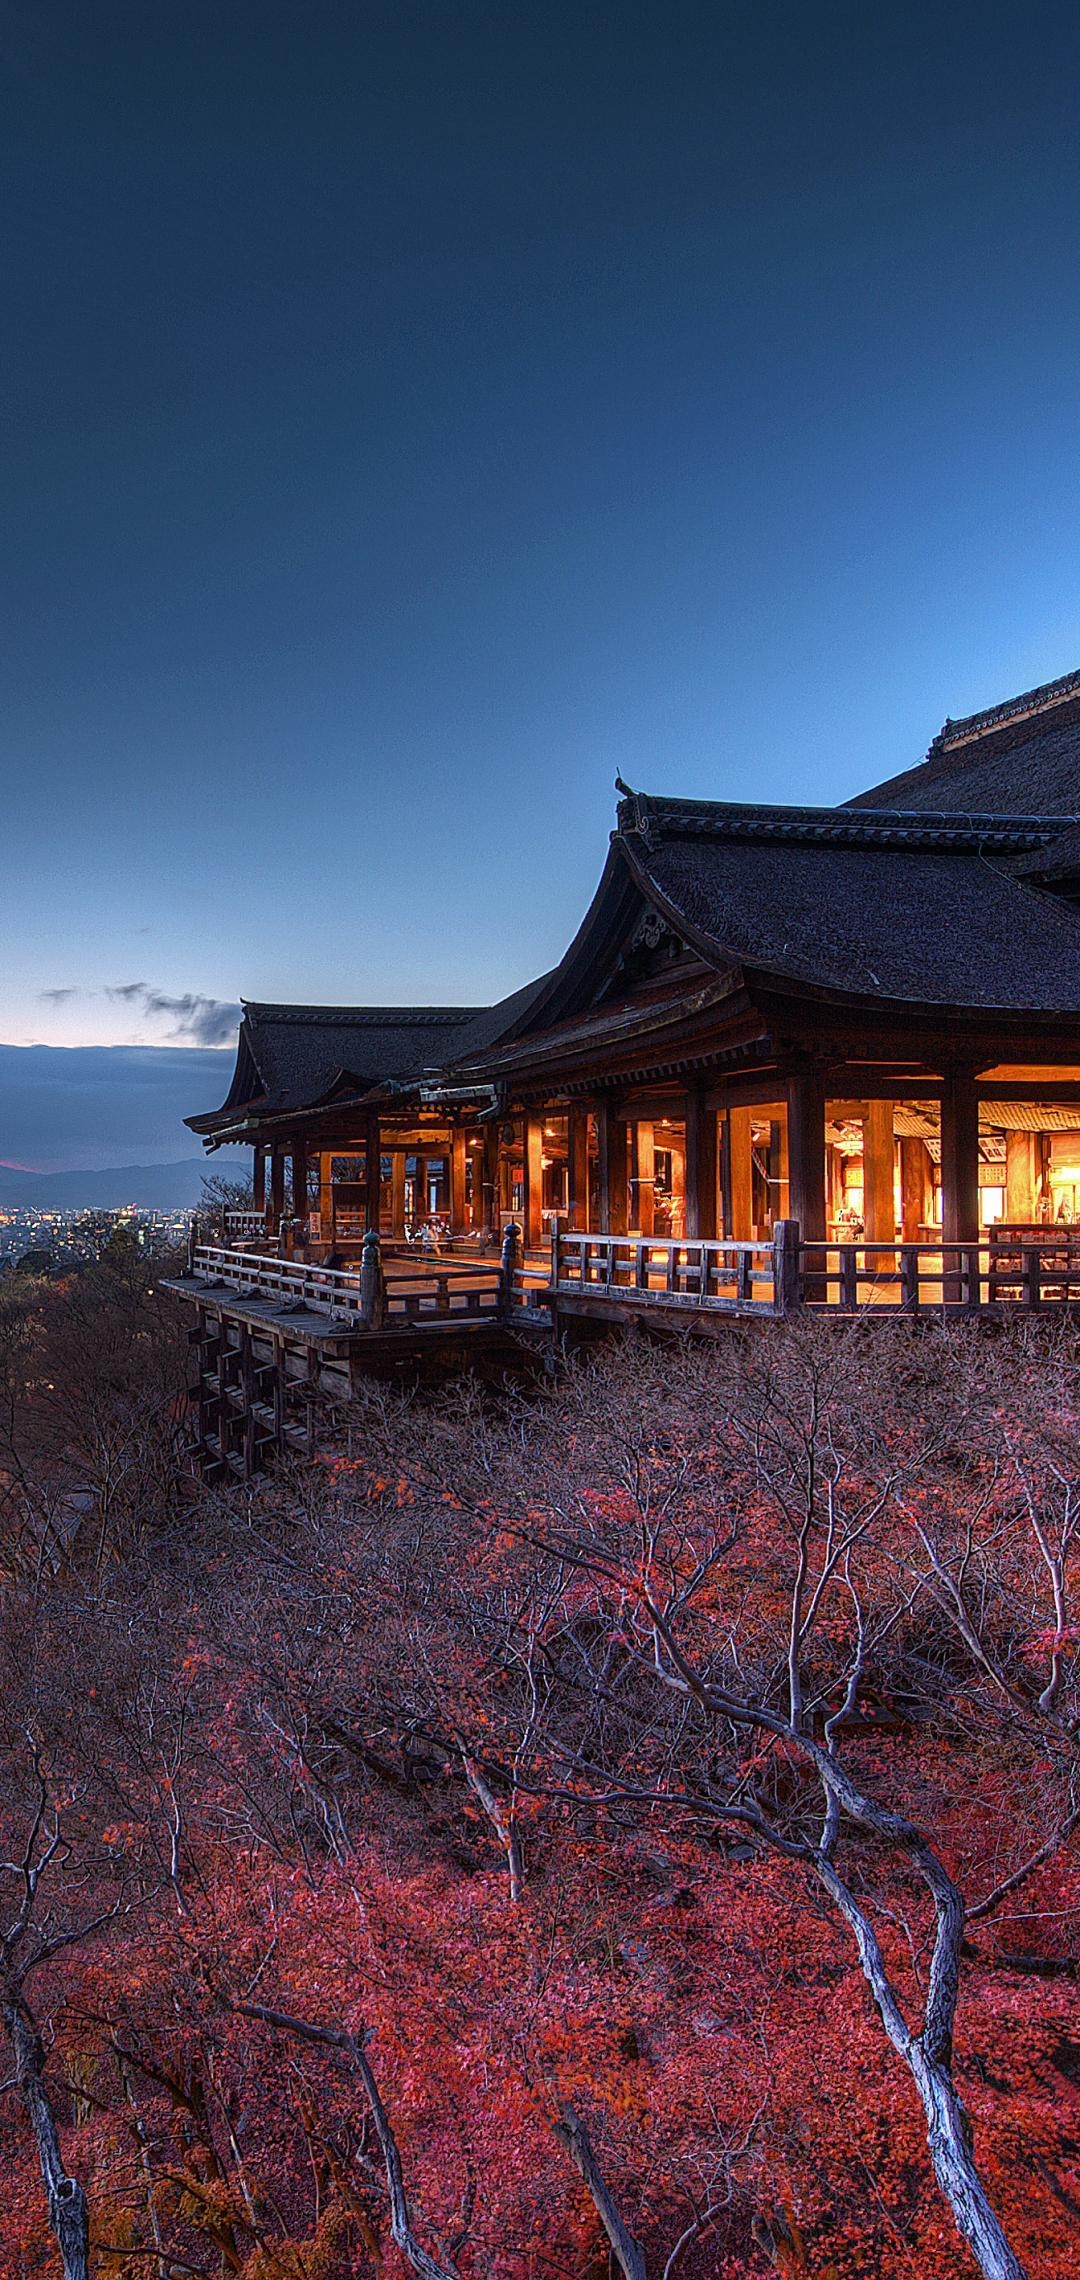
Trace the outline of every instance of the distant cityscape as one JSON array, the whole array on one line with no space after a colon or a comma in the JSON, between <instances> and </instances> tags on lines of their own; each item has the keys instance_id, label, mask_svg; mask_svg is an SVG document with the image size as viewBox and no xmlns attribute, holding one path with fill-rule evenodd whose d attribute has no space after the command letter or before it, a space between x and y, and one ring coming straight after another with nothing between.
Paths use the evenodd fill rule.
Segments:
<instances>
[{"instance_id":1,"label":"distant cityscape","mask_svg":"<svg viewBox=\"0 0 1080 2280\"><path fill-rule=\"evenodd\" d=\"M179 1248L186 1242L191 1218L190 1209L152 1210L131 1206L107 1210L48 1209L37 1206L0 1206L0 1279L20 1270L58 1275L97 1260L118 1229L128 1232L142 1248L156 1252Z\"/></svg>"}]
</instances>

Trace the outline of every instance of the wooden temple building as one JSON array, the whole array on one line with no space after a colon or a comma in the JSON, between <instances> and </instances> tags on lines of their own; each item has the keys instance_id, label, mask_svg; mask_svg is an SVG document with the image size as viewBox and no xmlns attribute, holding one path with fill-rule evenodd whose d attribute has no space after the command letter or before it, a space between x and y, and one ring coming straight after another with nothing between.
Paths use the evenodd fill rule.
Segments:
<instances>
[{"instance_id":1,"label":"wooden temple building","mask_svg":"<svg viewBox=\"0 0 1080 2280\"><path fill-rule=\"evenodd\" d=\"M546 1256L551 1303L613 1309L666 1297L696 1311L797 1301L860 1304L878 1283L901 1306L932 1297L971 1305L1031 1292L1031 1245L1053 1243L1059 1296L1080 1224L1080 672L942 729L923 763L834 809L736 804L620 790L615 827L592 905L558 966L490 1008L245 1005L231 1090L221 1108L188 1120L209 1149L251 1149L253 1210L233 1223L236 1244L253 1253L335 1276L355 1274L362 1238L375 1229L390 1256L422 1231L450 1261L496 1253L507 1225L521 1227L526 1257ZM799 1251L780 1271L770 1251L778 1228Z\"/></svg>"},{"instance_id":2,"label":"wooden temple building","mask_svg":"<svg viewBox=\"0 0 1080 2280\"><path fill-rule=\"evenodd\" d=\"M452 1237L493 1237L514 1216L533 1247L553 1228L646 1236L765 1238L777 1219L797 1219L805 1239L972 1239L994 1222L1051 1224L1080 1214L1080 673L968 720L947 722L922 765L835 810L737 805L625 793L592 907L557 969L492 1008L245 1006L232 1085L221 1109L188 1120L211 1150L235 1143L252 1148L254 1209L271 1237L288 1214L294 1238L314 1256L347 1253L371 1224L396 1240L435 1220Z\"/></svg>"}]
</instances>

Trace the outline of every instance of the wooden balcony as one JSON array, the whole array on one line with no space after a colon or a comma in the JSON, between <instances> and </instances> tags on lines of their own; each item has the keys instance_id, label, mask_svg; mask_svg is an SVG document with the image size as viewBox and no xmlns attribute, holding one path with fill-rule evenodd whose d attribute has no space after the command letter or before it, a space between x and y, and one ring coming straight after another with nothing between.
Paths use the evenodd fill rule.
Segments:
<instances>
[{"instance_id":1,"label":"wooden balcony","mask_svg":"<svg viewBox=\"0 0 1080 2280\"><path fill-rule=\"evenodd\" d=\"M618 1321L638 1311L645 1317L784 1316L798 1310L838 1314L962 1314L1055 1308L1080 1303L1080 1228L1003 1227L989 1230L980 1242L801 1242L795 1222L782 1220L770 1242L663 1240L638 1236L558 1234L553 1242L551 1298L556 1315L580 1312Z\"/></svg>"},{"instance_id":2,"label":"wooden balcony","mask_svg":"<svg viewBox=\"0 0 1080 2280\"><path fill-rule=\"evenodd\" d=\"M195 1445L208 1478L250 1478L274 1456L315 1452L318 1417L326 1403L346 1403L370 1370L473 1367L484 1354L503 1370L532 1336L550 1329L570 1339L632 1324L718 1335L733 1318L776 1318L804 1312L822 1319L993 1316L1080 1304L1080 1229L1006 1228L977 1243L800 1242L796 1222L780 1221L770 1242L680 1239L554 1232L550 1253L523 1254L514 1228L499 1259L385 1257L372 1236L358 1265L334 1268L226 1245L195 1245L186 1274L166 1285L194 1308L198 1373L190 1392L197 1423Z\"/></svg>"},{"instance_id":3,"label":"wooden balcony","mask_svg":"<svg viewBox=\"0 0 1080 2280\"><path fill-rule=\"evenodd\" d=\"M285 1317L297 1328L301 1317L311 1317L313 1333L359 1333L444 1325L450 1319L494 1321L535 1307L536 1295L550 1284L547 1258L523 1259L514 1266L509 1281L501 1259L426 1258L416 1254L383 1256L378 1286L365 1277L364 1261L340 1269L224 1245L198 1245L193 1249L188 1276L167 1286L187 1297L210 1296Z\"/></svg>"}]
</instances>

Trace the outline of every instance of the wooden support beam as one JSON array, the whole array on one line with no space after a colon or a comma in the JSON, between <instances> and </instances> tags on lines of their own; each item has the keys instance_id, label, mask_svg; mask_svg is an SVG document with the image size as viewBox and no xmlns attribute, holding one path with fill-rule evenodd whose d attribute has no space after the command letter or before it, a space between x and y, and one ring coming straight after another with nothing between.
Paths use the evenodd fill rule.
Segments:
<instances>
[{"instance_id":1,"label":"wooden support beam","mask_svg":"<svg viewBox=\"0 0 1080 2280\"><path fill-rule=\"evenodd\" d=\"M429 1215L428 1163L427 1157L418 1153L415 1160L415 1167L413 1191L413 1226L424 1223Z\"/></svg>"},{"instance_id":2,"label":"wooden support beam","mask_svg":"<svg viewBox=\"0 0 1080 2280\"><path fill-rule=\"evenodd\" d=\"M568 1217L571 1230L589 1231L589 1113L578 1105L570 1105L567 1119L568 1155Z\"/></svg>"},{"instance_id":3,"label":"wooden support beam","mask_svg":"<svg viewBox=\"0 0 1080 2280\"><path fill-rule=\"evenodd\" d=\"M270 1202L268 1220L268 1231L275 1234L284 1213L285 1197L285 1156L282 1148L275 1146L271 1149L270 1164Z\"/></svg>"},{"instance_id":4,"label":"wooden support beam","mask_svg":"<svg viewBox=\"0 0 1080 2280\"><path fill-rule=\"evenodd\" d=\"M627 1128L622 1118L614 1114L608 1099L601 1097L596 1110L599 1170L599 1204L600 1232L618 1234L626 1233L628 1196Z\"/></svg>"},{"instance_id":5,"label":"wooden support beam","mask_svg":"<svg viewBox=\"0 0 1080 2280\"><path fill-rule=\"evenodd\" d=\"M891 1241L895 1234L894 1156L893 1103L887 1100L868 1100L862 1122L863 1132L864 1194L863 1216L866 1238L872 1241Z\"/></svg>"},{"instance_id":6,"label":"wooden support beam","mask_svg":"<svg viewBox=\"0 0 1080 2280\"><path fill-rule=\"evenodd\" d=\"M788 1218L790 1185L788 1147L788 1118L786 1109L770 1121L770 1132L768 1162L769 1178L768 1194L770 1218L773 1224Z\"/></svg>"},{"instance_id":7,"label":"wooden support beam","mask_svg":"<svg viewBox=\"0 0 1080 2280\"><path fill-rule=\"evenodd\" d=\"M452 1235L465 1232L467 1224L466 1191L466 1134L464 1126L456 1125L452 1130L450 1160L450 1224Z\"/></svg>"},{"instance_id":8,"label":"wooden support beam","mask_svg":"<svg viewBox=\"0 0 1080 2280\"><path fill-rule=\"evenodd\" d=\"M543 1173L542 1168L543 1134L542 1114L530 1109L524 1117L523 1144L524 1188L523 1232L526 1247L538 1247L542 1240Z\"/></svg>"},{"instance_id":9,"label":"wooden support beam","mask_svg":"<svg viewBox=\"0 0 1080 2280\"><path fill-rule=\"evenodd\" d=\"M1033 1224L1037 1217L1037 1182L1035 1134L1021 1131L1006 1131L1006 1220L1015 1224Z\"/></svg>"},{"instance_id":10,"label":"wooden support beam","mask_svg":"<svg viewBox=\"0 0 1080 2280\"><path fill-rule=\"evenodd\" d=\"M333 1154L327 1150L319 1154L319 1196L320 1240L325 1243L333 1243L333 1187L332 1180Z\"/></svg>"},{"instance_id":11,"label":"wooden support beam","mask_svg":"<svg viewBox=\"0 0 1080 2280\"><path fill-rule=\"evenodd\" d=\"M720 1202L720 1227L725 1238L731 1241L733 1226L731 1137L730 1118L726 1112L719 1116ZM714 1113L706 1107L706 1114Z\"/></svg>"},{"instance_id":12,"label":"wooden support beam","mask_svg":"<svg viewBox=\"0 0 1080 2280\"><path fill-rule=\"evenodd\" d=\"M731 1190L731 1239L739 1241L753 1240L752 1109L744 1106L734 1106L728 1112L730 1143ZM793 1208L792 1216L797 1216Z\"/></svg>"},{"instance_id":13,"label":"wooden support beam","mask_svg":"<svg viewBox=\"0 0 1080 2280\"><path fill-rule=\"evenodd\" d=\"M252 1180L253 1208L260 1212L265 1209L266 1195L266 1151L260 1144L253 1149L253 1171Z\"/></svg>"},{"instance_id":14,"label":"wooden support beam","mask_svg":"<svg viewBox=\"0 0 1080 2280\"><path fill-rule=\"evenodd\" d=\"M308 1211L307 1183L308 1177L308 1157L306 1143L295 1142L291 1152L291 1201L293 1218L301 1223L301 1231L306 1230Z\"/></svg>"},{"instance_id":15,"label":"wooden support beam","mask_svg":"<svg viewBox=\"0 0 1080 2280\"><path fill-rule=\"evenodd\" d=\"M631 1216L632 1223L643 1236L652 1236L655 1228L655 1164L654 1125L641 1119L635 1126L633 1208Z\"/></svg>"},{"instance_id":16,"label":"wooden support beam","mask_svg":"<svg viewBox=\"0 0 1080 2280\"><path fill-rule=\"evenodd\" d=\"M393 1152L391 1159L391 1234L399 1241L404 1239L406 1228L405 1198L406 1154L402 1147Z\"/></svg>"},{"instance_id":17,"label":"wooden support beam","mask_svg":"<svg viewBox=\"0 0 1080 2280\"><path fill-rule=\"evenodd\" d=\"M825 1093L823 1073L815 1066L808 1066L789 1077L787 1092L788 1217L798 1222L802 1241L821 1241L826 1237L825 1134Z\"/></svg>"},{"instance_id":18,"label":"wooden support beam","mask_svg":"<svg viewBox=\"0 0 1080 2280\"><path fill-rule=\"evenodd\" d=\"M716 1237L718 1222L718 1119L715 1111L706 1107L703 1092L695 1087L687 1096L685 1129L686 1141L686 1178L685 1201L687 1238L710 1239Z\"/></svg>"},{"instance_id":19,"label":"wooden support beam","mask_svg":"<svg viewBox=\"0 0 1080 2280\"><path fill-rule=\"evenodd\" d=\"M978 1096L974 1076L970 1068L957 1066L948 1073L942 1089L941 1120L941 1157L943 1236L947 1242L965 1242L977 1240L979 1230L978 1129Z\"/></svg>"},{"instance_id":20,"label":"wooden support beam","mask_svg":"<svg viewBox=\"0 0 1080 2280\"><path fill-rule=\"evenodd\" d=\"M365 1121L365 1219L367 1228L378 1232L380 1225L381 1201L381 1137L380 1122L377 1115L369 1115Z\"/></svg>"},{"instance_id":21,"label":"wooden support beam","mask_svg":"<svg viewBox=\"0 0 1080 2280\"><path fill-rule=\"evenodd\" d=\"M904 1243L914 1243L924 1239L923 1230L931 1219L932 1167L929 1152L924 1141L917 1137L901 1137L900 1142L901 1190L901 1226Z\"/></svg>"},{"instance_id":22,"label":"wooden support beam","mask_svg":"<svg viewBox=\"0 0 1080 2280\"><path fill-rule=\"evenodd\" d=\"M498 1127L491 1122L483 1127L483 1146L480 1164L481 1188L475 1225L482 1230L497 1230L499 1221L500 1143Z\"/></svg>"}]
</instances>

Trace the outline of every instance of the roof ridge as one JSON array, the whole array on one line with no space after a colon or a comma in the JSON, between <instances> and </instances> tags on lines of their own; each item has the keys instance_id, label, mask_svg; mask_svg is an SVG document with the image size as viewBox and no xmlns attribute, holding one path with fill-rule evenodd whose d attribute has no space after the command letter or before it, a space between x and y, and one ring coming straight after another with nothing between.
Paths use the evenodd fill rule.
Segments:
<instances>
[{"instance_id":1,"label":"roof ridge","mask_svg":"<svg viewBox=\"0 0 1080 2280\"><path fill-rule=\"evenodd\" d=\"M993 847L1020 850L1044 846L1080 819L1071 814L1056 816L844 807L801 807L767 803L710 802L636 794L618 805L619 836L638 836L648 841L653 834L732 839L771 839L829 844L913 846L975 850Z\"/></svg>"},{"instance_id":2,"label":"roof ridge","mask_svg":"<svg viewBox=\"0 0 1080 2280\"><path fill-rule=\"evenodd\" d=\"M470 1023L493 1008L485 1006L393 1006L377 1007L321 1006L241 1000L243 1015L265 1023L361 1028L366 1027L427 1027L439 1025L454 1026Z\"/></svg>"},{"instance_id":3,"label":"roof ridge","mask_svg":"<svg viewBox=\"0 0 1080 2280\"><path fill-rule=\"evenodd\" d=\"M956 719L948 716L929 748L926 759L956 749L996 728L1036 716L1080 693L1080 667L1056 679L1037 686L998 704Z\"/></svg>"}]
</instances>

